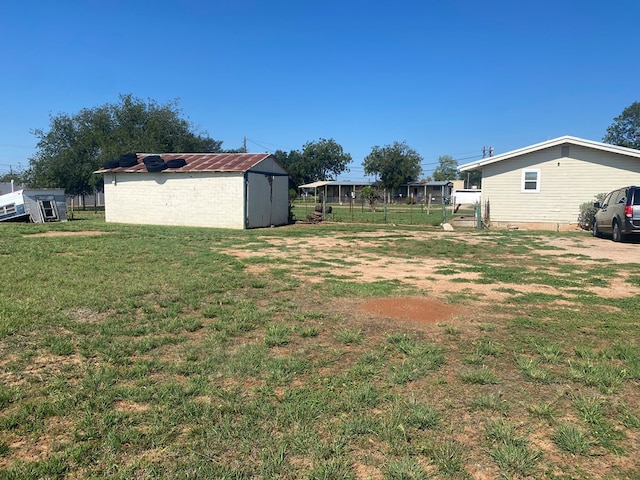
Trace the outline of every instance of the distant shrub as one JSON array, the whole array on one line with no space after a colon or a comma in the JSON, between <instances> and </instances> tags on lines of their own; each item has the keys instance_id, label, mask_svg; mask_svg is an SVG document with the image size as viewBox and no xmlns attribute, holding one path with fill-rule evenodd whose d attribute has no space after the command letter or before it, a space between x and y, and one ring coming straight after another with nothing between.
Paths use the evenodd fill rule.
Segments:
<instances>
[{"instance_id":1,"label":"distant shrub","mask_svg":"<svg viewBox=\"0 0 640 480\"><path fill-rule=\"evenodd\" d=\"M607 194L605 193L600 193L596 195L594 200L581 204L578 219L578 223L581 228L587 230L591 230L593 227L594 218L597 210L594 206L595 201L602 202Z\"/></svg>"},{"instance_id":2,"label":"distant shrub","mask_svg":"<svg viewBox=\"0 0 640 480\"><path fill-rule=\"evenodd\" d=\"M371 211L374 212L376 211L378 201L380 200L380 195L372 186L368 185L362 188L361 195L365 200L368 204Z\"/></svg>"}]
</instances>

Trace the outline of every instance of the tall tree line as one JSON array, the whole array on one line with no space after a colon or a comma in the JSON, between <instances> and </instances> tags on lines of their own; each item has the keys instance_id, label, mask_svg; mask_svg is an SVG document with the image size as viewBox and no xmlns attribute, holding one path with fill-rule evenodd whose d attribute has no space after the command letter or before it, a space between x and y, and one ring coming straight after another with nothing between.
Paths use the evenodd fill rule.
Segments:
<instances>
[{"instance_id":1,"label":"tall tree line","mask_svg":"<svg viewBox=\"0 0 640 480\"><path fill-rule=\"evenodd\" d=\"M23 172L14 172L0 176L0 181L14 180L35 187L61 187L71 195L85 194L102 189L102 179L93 173L106 161L115 159L125 152L193 152L212 153L223 152L222 142L211 138L206 132L200 132L183 117L177 101L160 104L152 100L145 101L128 94L119 96L119 101L92 108L86 108L73 115L63 113L50 116L49 130L39 129L32 130L38 140L34 156L29 159L29 167ZM274 151L274 157L290 174L290 188L316 181L331 180L347 170L352 158L335 139L322 139L305 143L300 150ZM376 177L382 186L389 189L416 180L421 173L422 157L403 141L381 147L375 146L363 161L365 173ZM602 141L630 148L640 149L640 103L634 102L619 115L608 128ZM452 180L458 178L457 161L448 155L442 155L433 173L432 180ZM480 184L480 172L473 172L472 184ZM226 150L235 153L241 150Z\"/></svg>"},{"instance_id":2,"label":"tall tree line","mask_svg":"<svg viewBox=\"0 0 640 480\"><path fill-rule=\"evenodd\" d=\"M25 182L32 187L53 187L64 188L68 194L77 195L87 194L102 189L102 179L93 173L106 161L116 159L122 154L128 152L221 152L222 141L214 140L204 133L197 132L193 126L182 117L177 101L160 104L152 100L146 102L131 95L120 95L119 102L92 108L86 108L73 115L63 113L51 116L49 130L36 129L32 132L38 139L35 155L29 159L29 166L24 175Z\"/></svg>"}]
</instances>

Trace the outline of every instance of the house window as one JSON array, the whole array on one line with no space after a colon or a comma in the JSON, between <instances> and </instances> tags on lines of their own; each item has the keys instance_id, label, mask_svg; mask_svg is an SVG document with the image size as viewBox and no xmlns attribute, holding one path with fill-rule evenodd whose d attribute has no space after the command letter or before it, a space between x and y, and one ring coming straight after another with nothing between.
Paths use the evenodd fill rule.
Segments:
<instances>
[{"instance_id":1,"label":"house window","mask_svg":"<svg viewBox=\"0 0 640 480\"><path fill-rule=\"evenodd\" d=\"M540 169L531 169L529 170L523 170L522 175L522 180L521 191L528 193L539 193L540 189Z\"/></svg>"}]
</instances>

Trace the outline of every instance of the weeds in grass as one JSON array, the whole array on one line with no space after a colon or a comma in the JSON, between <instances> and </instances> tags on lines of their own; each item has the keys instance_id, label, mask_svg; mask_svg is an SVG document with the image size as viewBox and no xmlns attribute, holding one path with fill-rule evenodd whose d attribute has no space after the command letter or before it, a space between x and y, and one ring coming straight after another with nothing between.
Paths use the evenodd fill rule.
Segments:
<instances>
[{"instance_id":1,"label":"weeds in grass","mask_svg":"<svg viewBox=\"0 0 640 480\"><path fill-rule=\"evenodd\" d=\"M445 333L449 335L456 336L460 335L460 328L457 327L453 325L445 325L444 328Z\"/></svg>"},{"instance_id":2,"label":"weeds in grass","mask_svg":"<svg viewBox=\"0 0 640 480\"><path fill-rule=\"evenodd\" d=\"M432 406L413 402L408 402L406 403L402 403L394 408L393 416L399 424L403 424L409 427L415 428L419 430L423 430L432 429L438 426L441 416L439 411Z\"/></svg>"},{"instance_id":3,"label":"weeds in grass","mask_svg":"<svg viewBox=\"0 0 640 480\"><path fill-rule=\"evenodd\" d=\"M435 444L432 448L430 453L432 460L442 474L448 476L453 476L462 474L464 471L464 465L467 457L467 453L464 447L458 442L454 440L445 440Z\"/></svg>"},{"instance_id":4,"label":"weeds in grass","mask_svg":"<svg viewBox=\"0 0 640 480\"><path fill-rule=\"evenodd\" d=\"M473 343L474 346L479 355L488 356L492 356L497 357L501 355L502 351L502 347L493 340L484 338Z\"/></svg>"},{"instance_id":5,"label":"weeds in grass","mask_svg":"<svg viewBox=\"0 0 640 480\"><path fill-rule=\"evenodd\" d=\"M267 347L273 347L286 345L289 341L290 330L287 326L280 324L274 324L268 326L265 333L264 342Z\"/></svg>"},{"instance_id":6,"label":"weeds in grass","mask_svg":"<svg viewBox=\"0 0 640 480\"><path fill-rule=\"evenodd\" d=\"M588 424L594 425L603 422L605 411L604 407L605 403L605 399L601 397L589 396L587 397L583 396L579 396L574 398L573 402L581 417Z\"/></svg>"},{"instance_id":7,"label":"weeds in grass","mask_svg":"<svg viewBox=\"0 0 640 480\"><path fill-rule=\"evenodd\" d=\"M478 369L465 371L460 374L461 379L465 383L482 385L493 384L497 384L501 381L496 374L487 368L485 367Z\"/></svg>"},{"instance_id":8,"label":"weeds in grass","mask_svg":"<svg viewBox=\"0 0 640 480\"><path fill-rule=\"evenodd\" d=\"M328 293L332 296L339 297L382 297L413 293L414 289L403 284L399 281L393 280L389 280L370 282L358 282L335 280L328 280L325 282Z\"/></svg>"},{"instance_id":9,"label":"weeds in grass","mask_svg":"<svg viewBox=\"0 0 640 480\"><path fill-rule=\"evenodd\" d=\"M484 364L485 362L485 356L478 353L479 352L474 352L474 353L463 358L463 363L469 365L473 365L480 366Z\"/></svg>"},{"instance_id":10,"label":"weeds in grass","mask_svg":"<svg viewBox=\"0 0 640 480\"><path fill-rule=\"evenodd\" d=\"M478 324L478 329L483 332L494 332L495 330L495 325L487 324L480 324L479 326Z\"/></svg>"},{"instance_id":11,"label":"weeds in grass","mask_svg":"<svg viewBox=\"0 0 640 480\"><path fill-rule=\"evenodd\" d=\"M331 459L323 461L313 467L308 477L309 480L355 480L356 478L349 461L347 458L339 458L335 459Z\"/></svg>"},{"instance_id":12,"label":"weeds in grass","mask_svg":"<svg viewBox=\"0 0 640 480\"><path fill-rule=\"evenodd\" d=\"M631 412L627 406L623 404L617 406L617 410L619 421L627 428L636 430L640 430L640 417Z\"/></svg>"},{"instance_id":13,"label":"weeds in grass","mask_svg":"<svg viewBox=\"0 0 640 480\"><path fill-rule=\"evenodd\" d=\"M318 329L314 326L308 326L306 327L300 327L296 329L299 335L303 338L309 338L318 336Z\"/></svg>"},{"instance_id":14,"label":"weeds in grass","mask_svg":"<svg viewBox=\"0 0 640 480\"><path fill-rule=\"evenodd\" d=\"M503 413L507 411L509 407L508 403L502 398L502 395L493 393L488 393L490 394L478 395L472 399L469 406L472 411L483 410L490 410Z\"/></svg>"},{"instance_id":15,"label":"weeds in grass","mask_svg":"<svg viewBox=\"0 0 640 480\"><path fill-rule=\"evenodd\" d=\"M381 427L379 423L375 418L368 414L362 413L355 413L341 423L341 433L345 436L376 435L380 434Z\"/></svg>"},{"instance_id":16,"label":"weeds in grass","mask_svg":"<svg viewBox=\"0 0 640 480\"><path fill-rule=\"evenodd\" d=\"M627 375L625 371L613 365L607 360L598 361L597 360L588 359L584 361L577 361L569 362L569 374L573 380L580 382L587 386L592 386L597 388L603 393L612 393L616 391L621 387L623 378Z\"/></svg>"},{"instance_id":17,"label":"weeds in grass","mask_svg":"<svg viewBox=\"0 0 640 480\"><path fill-rule=\"evenodd\" d=\"M358 345L362 343L364 339L364 335L362 331L357 330L343 329L345 328L339 330L335 333L335 337L337 341L344 345Z\"/></svg>"},{"instance_id":18,"label":"weeds in grass","mask_svg":"<svg viewBox=\"0 0 640 480\"><path fill-rule=\"evenodd\" d=\"M551 438L566 455L548 455L545 473L586 478L638 478L634 471L614 468L616 463L631 465L639 453L636 438L640 429L635 382L640 376L640 358L635 339L640 296L616 299L616 315L609 314L610 301L583 290L603 277L598 270L635 271L628 265L570 263L573 258L539 254L551 233L474 231L472 244L461 237L378 226L317 225L312 227L243 231L115 225L91 220L91 227L109 234L87 238L23 238L26 232L88 228L76 220L59 225L1 225L2 279L14 286L0 295L0 448L1 478L358 478L364 474L376 478L471 478L464 468L493 462L505 478L533 478L540 475L541 456L528 442L531 431L540 439ZM410 279L368 283L335 277L328 269L380 260L383 254L391 270L397 257L421 267L427 258L457 261L449 267L459 273L472 264L481 282L512 281L553 285L559 296L519 295L515 289L502 289L513 297L488 305L470 288L440 298L465 305L455 322L437 326L370 318L367 324L340 312L364 297L417 293ZM313 251L312 237L365 239L367 250L333 260L314 259L308 275L320 280L311 287L296 276L297 251L285 245L290 239ZM224 252L231 249L257 250L266 247L289 251L289 256L275 265L270 255L239 260ZM478 418L491 415L504 419L487 424L487 436L476 435ZM91 288L87 287L86 265L100 265ZM255 276L248 264L269 266ZM437 277L427 272L411 275L415 278ZM558 423L576 417L577 426Z\"/></svg>"},{"instance_id":19,"label":"weeds in grass","mask_svg":"<svg viewBox=\"0 0 640 480\"><path fill-rule=\"evenodd\" d=\"M395 333L389 334L386 338L388 343L392 345L399 351L407 355L411 354L411 353L416 347L418 343L415 339L408 335L403 333Z\"/></svg>"},{"instance_id":20,"label":"weeds in grass","mask_svg":"<svg viewBox=\"0 0 640 480\"><path fill-rule=\"evenodd\" d=\"M490 450L490 454L502 472L512 478L525 478L534 476L538 471L538 466L542 458L542 452L530 449L527 445L521 445L508 443L499 445Z\"/></svg>"},{"instance_id":21,"label":"weeds in grass","mask_svg":"<svg viewBox=\"0 0 640 480\"><path fill-rule=\"evenodd\" d=\"M522 356L516 357L516 365L521 372L525 379L529 381L543 383L547 383L551 381L551 377L549 372L546 369L542 368L537 360Z\"/></svg>"},{"instance_id":22,"label":"weeds in grass","mask_svg":"<svg viewBox=\"0 0 640 480\"><path fill-rule=\"evenodd\" d=\"M542 402L542 403L530 405L527 406L527 410L532 417L545 420L549 422L553 422L558 413L558 410L556 406L555 402Z\"/></svg>"},{"instance_id":23,"label":"weeds in grass","mask_svg":"<svg viewBox=\"0 0 640 480\"><path fill-rule=\"evenodd\" d=\"M519 436L514 425L508 423L501 419L494 421L488 422L486 426L486 435L493 445L490 454L503 473L520 478L528 477L535 474L537 470L537 466L542 456L541 452L529 448L525 439Z\"/></svg>"},{"instance_id":24,"label":"weeds in grass","mask_svg":"<svg viewBox=\"0 0 640 480\"><path fill-rule=\"evenodd\" d=\"M406 335L388 335L387 342L400 352L406 356L399 364L393 364L390 366L391 372L390 378L393 384L404 384L422 377L428 372L436 370L444 363L444 355L441 347L421 342Z\"/></svg>"},{"instance_id":25,"label":"weeds in grass","mask_svg":"<svg viewBox=\"0 0 640 480\"><path fill-rule=\"evenodd\" d=\"M404 458L397 460L391 460L384 469L384 480L426 480L429 478L425 470L416 460L409 458Z\"/></svg>"},{"instance_id":26,"label":"weeds in grass","mask_svg":"<svg viewBox=\"0 0 640 480\"><path fill-rule=\"evenodd\" d=\"M535 345L536 352L541 356L543 361L549 363L557 363L561 358L561 352L559 347L553 343L547 342L537 342Z\"/></svg>"},{"instance_id":27,"label":"weeds in grass","mask_svg":"<svg viewBox=\"0 0 640 480\"><path fill-rule=\"evenodd\" d=\"M524 445L525 441L517 435L515 426L502 419L490 421L485 425L486 436L492 441L496 443L518 445Z\"/></svg>"},{"instance_id":28,"label":"weeds in grass","mask_svg":"<svg viewBox=\"0 0 640 480\"><path fill-rule=\"evenodd\" d=\"M512 320L512 326L514 329L521 330L521 329L536 330L541 326L538 321L532 318L524 317L517 317Z\"/></svg>"},{"instance_id":29,"label":"weeds in grass","mask_svg":"<svg viewBox=\"0 0 640 480\"><path fill-rule=\"evenodd\" d=\"M569 453L577 455L588 455L592 443L589 439L587 434L574 425L562 424L557 427L552 438L556 445L563 450Z\"/></svg>"},{"instance_id":30,"label":"weeds in grass","mask_svg":"<svg viewBox=\"0 0 640 480\"><path fill-rule=\"evenodd\" d=\"M496 357L501 355L502 351L501 347L497 345L493 340L483 339L473 343L474 350L472 354L463 359L464 363L472 365L483 365L487 356L491 356Z\"/></svg>"}]
</instances>

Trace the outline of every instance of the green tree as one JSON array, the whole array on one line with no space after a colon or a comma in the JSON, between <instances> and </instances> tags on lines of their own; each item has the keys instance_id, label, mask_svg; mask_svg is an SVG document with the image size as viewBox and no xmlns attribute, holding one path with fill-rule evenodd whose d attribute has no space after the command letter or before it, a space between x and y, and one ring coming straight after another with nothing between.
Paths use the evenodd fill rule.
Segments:
<instances>
[{"instance_id":1,"label":"green tree","mask_svg":"<svg viewBox=\"0 0 640 480\"><path fill-rule=\"evenodd\" d=\"M0 183L10 183L13 179L14 185L20 185L24 183L24 172L20 171L13 171L0 175Z\"/></svg>"},{"instance_id":2,"label":"green tree","mask_svg":"<svg viewBox=\"0 0 640 480\"><path fill-rule=\"evenodd\" d=\"M334 180L341 173L348 171L348 166L352 158L350 154L344 152L343 147L337 143L334 139L320 139L315 142L307 142L303 147L300 160L301 164L301 169L304 173L306 182Z\"/></svg>"},{"instance_id":3,"label":"green tree","mask_svg":"<svg viewBox=\"0 0 640 480\"><path fill-rule=\"evenodd\" d=\"M635 102L624 109L620 116L614 117L614 122L607 128L607 132L603 139L603 142L615 145L636 149L640 149L640 102Z\"/></svg>"},{"instance_id":4,"label":"green tree","mask_svg":"<svg viewBox=\"0 0 640 480\"><path fill-rule=\"evenodd\" d=\"M474 170L466 173L465 175L460 174L460 178L465 180L465 188L471 188L474 186L481 189L482 177L482 172L479 170Z\"/></svg>"},{"instance_id":5,"label":"green tree","mask_svg":"<svg viewBox=\"0 0 640 480\"><path fill-rule=\"evenodd\" d=\"M370 154L366 156L363 162L364 171L366 175L374 175L379 179L379 183L387 190L393 190L404 184L416 180L422 171L421 165L422 157L405 143L394 142L394 145L387 145L382 147L374 146Z\"/></svg>"},{"instance_id":6,"label":"green tree","mask_svg":"<svg viewBox=\"0 0 640 480\"><path fill-rule=\"evenodd\" d=\"M369 206L371 212L375 212L379 198L380 198L375 188L369 185L367 185L362 188L361 195L366 201Z\"/></svg>"},{"instance_id":7,"label":"green tree","mask_svg":"<svg viewBox=\"0 0 640 480\"><path fill-rule=\"evenodd\" d=\"M439 165L434 169L433 174L433 181L449 181L454 180L458 178L458 174L457 170L458 164L456 160L452 157L448 155L443 155L438 158Z\"/></svg>"},{"instance_id":8,"label":"green tree","mask_svg":"<svg viewBox=\"0 0 640 480\"><path fill-rule=\"evenodd\" d=\"M105 162L114 159L127 152L175 153L180 152L220 152L222 142L213 140L204 134L196 132L191 124L182 117L176 100L163 105L151 100L145 102L130 95L121 95L119 103L84 109L74 115L60 114L51 117L49 130L36 129L32 132L39 139L36 153L29 161L30 166L25 173L25 179L30 186L64 188L69 195L86 194L102 187L102 179L92 173Z\"/></svg>"},{"instance_id":9,"label":"green tree","mask_svg":"<svg viewBox=\"0 0 640 480\"><path fill-rule=\"evenodd\" d=\"M278 150L273 154L282 167L286 169L289 174L290 188L296 188L301 185L317 181L323 181L335 179L341 173L347 171L352 158L350 154L344 152L343 147L332 139L321 139L316 142L308 142L303 145L302 151L293 150L288 153Z\"/></svg>"},{"instance_id":10,"label":"green tree","mask_svg":"<svg viewBox=\"0 0 640 480\"><path fill-rule=\"evenodd\" d=\"M305 182L305 176L302 170L301 155L300 151L296 150L292 150L288 153L282 150L276 150L273 154L278 162L289 174L289 188L292 189L297 190L298 186L309 182Z\"/></svg>"}]
</instances>

